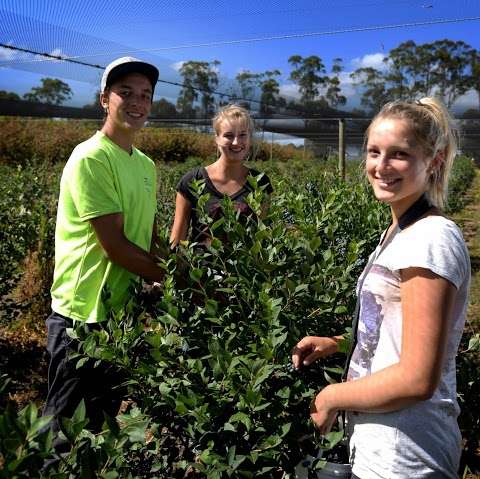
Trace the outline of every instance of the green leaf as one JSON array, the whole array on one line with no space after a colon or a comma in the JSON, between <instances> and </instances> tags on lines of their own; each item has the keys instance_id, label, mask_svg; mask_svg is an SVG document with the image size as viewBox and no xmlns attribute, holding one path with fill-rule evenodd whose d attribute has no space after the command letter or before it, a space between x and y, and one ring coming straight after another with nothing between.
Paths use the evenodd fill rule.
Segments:
<instances>
[{"instance_id":1,"label":"green leaf","mask_svg":"<svg viewBox=\"0 0 480 479\"><path fill-rule=\"evenodd\" d=\"M236 427L230 423L228 422L227 421L224 425L224 430L227 431L231 431L235 432L236 431Z\"/></svg>"},{"instance_id":2,"label":"green leaf","mask_svg":"<svg viewBox=\"0 0 480 479\"><path fill-rule=\"evenodd\" d=\"M145 341L149 344L154 348L158 349L162 344L164 334L163 332L161 333L150 333L145 336Z\"/></svg>"},{"instance_id":3,"label":"green leaf","mask_svg":"<svg viewBox=\"0 0 480 479\"><path fill-rule=\"evenodd\" d=\"M143 443L145 442L146 430L148 426L149 422L147 419L140 420L134 421L129 422L127 426L123 428L123 432L125 432L128 436L130 441L134 443L136 442Z\"/></svg>"},{"instance_id":4,"label":"green leaf","mask_svg":"<svg viewBox=\"0 0 480 479\"><path fill-rule=\"evenodd\" d=\"M324 251L322 256L323 256L324 261L328 262L332 259L333 255L332 251L329 249L328 249Z\"/></svg>"},{"instance_id":5,"label":"green leaf","mask_svg":"<svg viewBox=\"0 0 480 479\"><path fill-rule=\"evenodd\" d=\"M253 245L250 250L252 254L256 256L261 250L261 244L257 239Z\"/></svg>"},{"instance_id":6,"label":"green leaf","mask_svg":"<svg viewBox=\"0 0 480 479\"><path fill-rule=\"evenodd\" d=\"M76 369L78 369L82 367L89 359L89 357L84 357L80 359L79 359L76 364Z\"/></svg>"},{"instance_id":7,"label":"green leaf","mask_svg":"<svg viewBox=\"0 0 480 479\"><path fill-rule=\"evenodd\" d=\"M246 414L242 412L238 412L232 416L231 417L229 422L232 424L239 423L240 423L244 424L247 431L249 431L250 430L252 425L250 417Z\"/></svg>"},{"instance_id":8,"label":"green leaf","mask_svg":"<svg viewBox=\"0 0 480 479\"><path fill-rule=\"evenodd\" d=\"M104 479L117 479L119 476L118 472L114 471L110 471L105 473L100 476Z\"/></svg>"},{"instance_id":9,"label":"green leaf","mask_svg":"<svg viewBox=\"0 0 480 479\"><path fill-rule=\"evenodd\" d=\"M294 293L296 294L302 291L308 291L308 284L300 284L295 287Z\"/></svg>"},{"instance_id":10,"label":"green leaf","mask_svg":"<svg viewBox=\"0 0 480 479\"><path fill-rule=\"evenodd\" d=\"M324 448L329 449L333 448L336 444L340 442L344 436L344 431L331 431L325 435L323 440L326 447Z\"/></svg>"},{"instance_id":11,"label":"green leaf","mask_svg":"<svg viewBox=\"0 0 480 479\"><path fill-rule=\"evenodd\" d=\"M84 400L82 399L76 408L74 413L72 417L72 420L74 424L84 421L86 416L86 409Z\"/></svg>"},{"instance_id":12,"label":"green leaf","mask_svg":"<svg viewBox=\"0 0 480 479\"><path fill-rule=\"evenodd\" d=\"M175 408L176 412L182 415L188 414L189 410L185 404L184 402L177 400L175 402L176 406Z\"/></svg>"},{"instance_id":13,"label":"green leaf","mask_svg":"<svg viewBox=\"0 0 480 479\"><path fill-rule=\"evenodd\" d=\"M310 240L310 241L309 245L311 250L314 251L320 247L321 243L321 239L317 236Z\"/></svg>"},{"instance_id":14,"label":"green leaf","mask_svg":"<svg viewBox=\"0 0 480 479\"><path fill-rule=\"evenodd\" d=\"M189 274L191 279L196 282L200 282L201 279L204 273L205 272L201 269L197 268L192 268L194 269L191 269Z\"/></svg>"},{"instance_id":15,"label":"green leaf","mask_svg":"<svg viewBox=\"0 0 480 479\"><path fill-rule=\"evenodd\" d=\"M291 391L290 387L286 386L276 392L276 396L277 396L283 399L287 399L290 397Z\"/></svg>"},{"instance_id":16,"label":"green leaf","mask_svg":"<svg viewBox=\"0 0 480 479\"><path fill-rule=\"evenodd\" d=\"M27 440L30 440L34 438L37 434L40 431L51 422L52 418L52 416L41 416L35 420L31 426L29 431L28 433Z\"/></svg>"},{"instance_id":17,"label":"green leaf","mask_svg":"<svg viewBox=\"0 0 480 479\"><path fill-rule=\"evenodd\" d=\"M468 351L480 351L480 334L476 334L470 338L468 346Z\"/></svg>"},{"instance_id":18,"label":"green leaf","mask_svg":"<svg viewBox=\"0 0 480 479\"><path fill-rule=\"evenodd\" d=\"M223 218L221 218L213 223L210 227L211 231L213 232L225 223L225 218L221 217Z\"/></svg>"}]
</instances>

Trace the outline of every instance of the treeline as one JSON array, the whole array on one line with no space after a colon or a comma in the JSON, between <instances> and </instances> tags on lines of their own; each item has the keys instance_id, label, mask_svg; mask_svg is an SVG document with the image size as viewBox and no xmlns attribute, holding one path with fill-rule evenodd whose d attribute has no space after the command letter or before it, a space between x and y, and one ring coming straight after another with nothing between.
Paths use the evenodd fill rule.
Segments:
<instances>
[{"instance_id":1,"label":"treeline","mask_svg":"<svg viewBox=\"0 0 480 479\"><path fill-rule=\"evenodd\" d=\"M361 98L361 104L364 110L356 113L369 115L376 112L386 101L433 95L441 98L449 108L459 97L472 90L478 93L480 103L480 52L464 42L445 39L418 45L412 40L401 43L384 56L381 67L361 67L349 74ZM292 67L287 79L298 86L299 99L287 99L280 94L279 78L283 73L278 69L260 72L243 71L236 76L234 85L229 92L229 99L239 99L244 101L253 109L257 109L263 114L267 115L287 109L310 115L321 114L346 104L346 98L342 91L341 73L345 70L342 58L335 58L329 73L321 58L315 55L304 57L295 54L287 60ZM218 73L219 62L192 62L184 62L180 70L184 84L177 100L176 109L182 116L200 115L207 116L215 109L216 105L213 93L219 82ZM221 104L226 100L220 97L217 103Z\"/></svg>"},{"instance_id":2,"label":"treeline","mask_svg":"<svg viewBox=\"0 0 480 479\"><path fill-rule=\"evenodd\" d=\"M245 70L237 74L229 86L221 85L220 70L221 61L185 61L179 70L183 82L175 104L163 98L153 103L151 115L161 118L209 118L219 106L235 101L240 102L264 116L269 116L274 113L284 113L313 116L327 114L346 104L347 99L342 90L341 72L346 75L342 58L335 58L329 72L320 56L314 55L306 57L291 55L288 60L291 70L285 74L278 69L256 72ZM369 115L375 113L387 100L415 98L430 95L440 97L450 108L459 97L470 91L476 92L480 101L480 52L464 42L445 39L429 43L417 44L411 40L402 43L385 55L380 67L360 67L349 75L360 96L362 109L353 113ZM24 95L24 99L59 105L71 98L72 92L68 84L56 79L41 78L42 85ZM291 81L298 87L299 98L287 98L281 94L280 78ZM16 93L0 91L0 98L21 99ZM100 109L97 92L93 102L83 108ZM480 107L466 112L464 117L478 117Z\"/></svg>"}]
</instances>

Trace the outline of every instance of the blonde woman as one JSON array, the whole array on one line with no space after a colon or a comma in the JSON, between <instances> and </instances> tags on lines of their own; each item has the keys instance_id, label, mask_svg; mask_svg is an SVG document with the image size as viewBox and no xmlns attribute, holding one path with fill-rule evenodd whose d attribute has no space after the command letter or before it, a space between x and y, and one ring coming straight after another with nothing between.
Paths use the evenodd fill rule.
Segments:
<instances>
[{"instance_id":1,"label":"blonde woman","mask_svg":"<svg viewBox=\"0 0 480 479\"><path fill-rule=\"evenodd\" d=\"M444 106L432 97L415 102L393 102L385 105L369 126L366 136L366 174L377 199L388 204L391 210L391 225L384 233L358 282L359 312L355 346L350 360L346 382L329 385L318 394L312 404L311 417L322 434L328 432L338 411L347 410L348 426L351 433L350 452L353 476L361 479L384 478L394 479L415 478L457 478L461 448L461 437L457 422L459 408L456 397L455 359L465 320L470 278L469 256L460 229L442 213L450 170L456 153L456 141L450 118ZM338 337L306 337L299 342L293 352L293 365L300 368L337 351Z\"/></svg>"},{"instance_id":2,"label":"blonde woman","mask_svg":"<svg viewBox=\"0 0 480 479\"><path fill-rule=\"evenodd\" d=\"M218 159L213 163L205 167L198 167L186 173L177 185L176 205L174 220L171 232L170 241L173 246L188 238L201 244L209 244L209 234L205 227L199 220L196 208L198 199L191 187L192 181L199 180L204 180L204 188L203 193L209 193L209 198L205 207L208 215L215 219L221 217L222 213L221 201L226 197L230 197L241 216L253 214L246 202L246 198L253 189L248 180L249 176L259 176L259 172L246 166L245 162L251 149L254 129L254 123L248 111L238 105L229 105L218 112L212 121L215 134L215 141L219 155ZM269 178L265 174L260 178L259 185L269 193L273 192Z\"/></svg>"}]
</instances>

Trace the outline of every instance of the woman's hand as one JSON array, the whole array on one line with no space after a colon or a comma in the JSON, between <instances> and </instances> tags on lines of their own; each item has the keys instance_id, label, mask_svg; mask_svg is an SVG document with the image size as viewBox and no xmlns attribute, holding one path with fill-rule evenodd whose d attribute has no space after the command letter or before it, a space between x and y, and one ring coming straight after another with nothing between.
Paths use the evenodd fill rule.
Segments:
<instances>
[{"instance_id":1,"label":"woman's hand","mask_svg":"<svg viewBox=\"0 0 480 479\"><path fill-rule=\"evenodd\" d=\"M338 351L338 343L342 338L341 336L327 337L307 336L297 343L292 352L292 362L295 368L299 368L303 365L308 366L318 359L333 354Z\"/></svg>"},{"instance_id":2,"label":"woman's hand","mask_svg":"<svg viewBox=\"0 0 480 479\"><path fill-rule=\"evenodd\" d=\"M323 435L327 434L331 429L335 421L337 414L337 410L331 407L328 400L328 395L329 393L328 388L331 386L328 386L319 393L311 403L310 414L312 420L315 426L319 431Z\"/></svg>"}]
</instances>

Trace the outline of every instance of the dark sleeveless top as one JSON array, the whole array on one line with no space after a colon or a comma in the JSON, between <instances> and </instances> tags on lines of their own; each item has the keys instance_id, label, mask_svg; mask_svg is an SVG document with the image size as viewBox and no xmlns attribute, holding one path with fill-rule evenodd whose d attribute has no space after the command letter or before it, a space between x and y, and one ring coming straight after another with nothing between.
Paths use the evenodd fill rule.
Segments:
<instances>
[{"instance_id":1,"label":"dark sleeveless top","mask_svg":"<svg viewBox=\"0 0 480 479\"><path fill-rule=\"evenodd\" d=\"M204 182L204 188L201 194L210 194L205 206L205 210L209 217L215 220L220 219L223 214L221 202L227 196L233 201L234 208L240 212L240 218L254 214L248 205L245 200L249 193L253 192L253 188L247 180L241 188L231 196L218 191L210 179L206 170L204 167L197 167L185 174L181 179L177 185L176 190L182 194L192 205L192 209L190 223L191 228L189 237L191 241L203 243L207 240L209 236L206 225L199 222L197 211L197 204L198 198L195 192L191 187L192 181L201 180ZM269 194L273 192L271 183L267 175L263 174L258 180L258 186ZM249 176L258 177L261 173L254 169L249 168Z\"/></svg>"}]
</instances>

